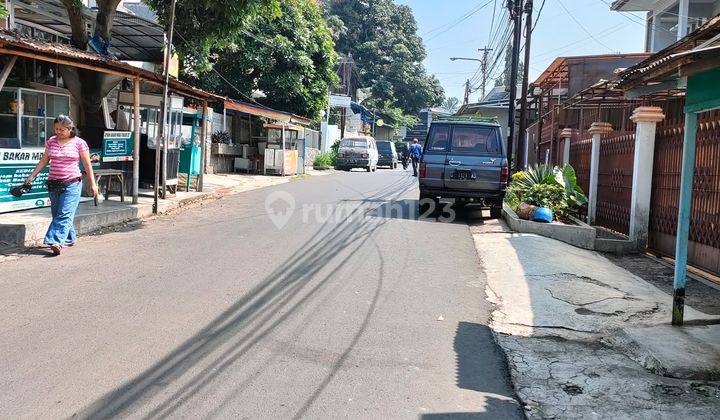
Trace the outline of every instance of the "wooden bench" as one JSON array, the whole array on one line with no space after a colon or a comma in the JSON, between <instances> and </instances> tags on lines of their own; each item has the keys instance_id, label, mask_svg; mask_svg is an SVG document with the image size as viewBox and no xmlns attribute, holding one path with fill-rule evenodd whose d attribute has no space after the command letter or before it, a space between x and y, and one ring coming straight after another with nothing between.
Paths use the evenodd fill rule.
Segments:
<instances>
[{"instance_id":1,"label":"wooden bench","mask_svg":"<svg viewBox=\"0 0 720 420\"><path fill-rule=\"evenodd\" d=\"M99 189L100 189L100 180L104 177L106 182L104 196L105 200L107 200L109 196L110 192L110 184L112 179L114 178L118 180L120 185L120 193L121 201L124 202L125 193L124 188L124 176L123 171L115 169L99 169L94 171L95 179ZM96 207L98 205L97 196L95 196L94 200Z\"/></svg>"}]
</instances>

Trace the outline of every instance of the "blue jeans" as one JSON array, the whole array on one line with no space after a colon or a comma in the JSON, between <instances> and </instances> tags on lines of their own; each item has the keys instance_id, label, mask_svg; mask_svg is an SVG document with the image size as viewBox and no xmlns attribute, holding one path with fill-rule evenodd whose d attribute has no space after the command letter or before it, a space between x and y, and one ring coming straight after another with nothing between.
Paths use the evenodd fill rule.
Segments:
<instances>
[{"instance_id":1,"label":"blue jeans","mask_svg":"<svg viewBox=\"0 0 720 420\"><path fill-rule=\"evenodd\" d=\"M75 182L67 186L66 191L61 193L54 192L50 192L52 221L43 240L46 245L57 244L63 247L75 243L77 236L73 221L81 196L82 182Z\"/></svg>"},{"instance_id":2,"label":"blue jeans","mask_svg":"<svg viewBox=\"0 0 720 420\"><path fill-rule=\"evenodd\" d=\"M418 176L418 167L419 159L415 158L412 158L411 160L412 162L413 176Z\"/></svg>"}]
</instances>

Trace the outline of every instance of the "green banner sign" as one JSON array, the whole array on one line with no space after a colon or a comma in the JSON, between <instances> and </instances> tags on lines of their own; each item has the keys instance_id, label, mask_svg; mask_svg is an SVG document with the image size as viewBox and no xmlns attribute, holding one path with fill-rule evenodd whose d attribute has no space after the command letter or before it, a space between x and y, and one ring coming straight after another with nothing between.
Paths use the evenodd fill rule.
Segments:
<instances>
[{"instance_id":1,"label":"green banner sign","mask_svg":"<svg viewBox=\"0 0 720 420\"><path fill-rule=\"evenodd\" d=\"M132 132L126 131L104 131L102 158L103 162L132 161L133 149L134 144L133 139Z\"/></svg>"},{"instance_id":2,"label":"green banner sign","mask_svg":"<svg viewBox=\"0 0 720 420\"><path fill-rule=\"evenodd\" d=\"M11 195L10 191L13 187L21 185L34 168L44 153L44 148L26 148L22 149L0 149L0 213L39 207L44 207L49 205L48 193L45 184L49 171L49 167L45 168L35 179L32 184L32 190L18 198Z\"/></svg>"}]
</instances>

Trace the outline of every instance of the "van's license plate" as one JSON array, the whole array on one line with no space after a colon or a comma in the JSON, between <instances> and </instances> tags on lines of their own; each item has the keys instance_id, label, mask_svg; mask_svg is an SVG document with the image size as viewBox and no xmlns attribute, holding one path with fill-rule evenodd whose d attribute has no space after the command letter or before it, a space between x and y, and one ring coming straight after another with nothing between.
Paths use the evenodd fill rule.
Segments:
<instances>
[{"instance_id":1,"label":"van's license plate","mask_svg":"<svg viewBox=\"0 0 720 420\"><path fill-rule=\"evenodd\" d=\"M451 179L458 180L472 180L476 179L475 174L470 170L455 170L453 174L451 175Z\"/></svg>"}]
</instances>

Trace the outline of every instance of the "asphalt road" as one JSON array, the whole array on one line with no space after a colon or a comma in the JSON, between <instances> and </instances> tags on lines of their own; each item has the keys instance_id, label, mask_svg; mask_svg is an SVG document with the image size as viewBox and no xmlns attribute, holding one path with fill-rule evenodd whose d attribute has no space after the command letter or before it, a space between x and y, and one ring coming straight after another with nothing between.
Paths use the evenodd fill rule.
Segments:
<instances>
[{"instance_id":1,"label":"asphalt road","mask_svg":"<svg viewBox=\"0 0 720 420\"><path fill-rule=\"evenodd\" d=\"M0 418L55 418L59 417L100 418L112 416L136 418L186 417L299 418L522 418L507 376L506 365L486 326L490 308L484 297L485 282L467 223L483 223L472 211L451 223L446 212L418 217L416 181L408 172L381 170L375 173L355 172L316 177L232 196L116 232L82 238L76 247L53 259L40 252L0 263L0 285L3 297L0 312Z\"/></svg>"}]
</instances>

